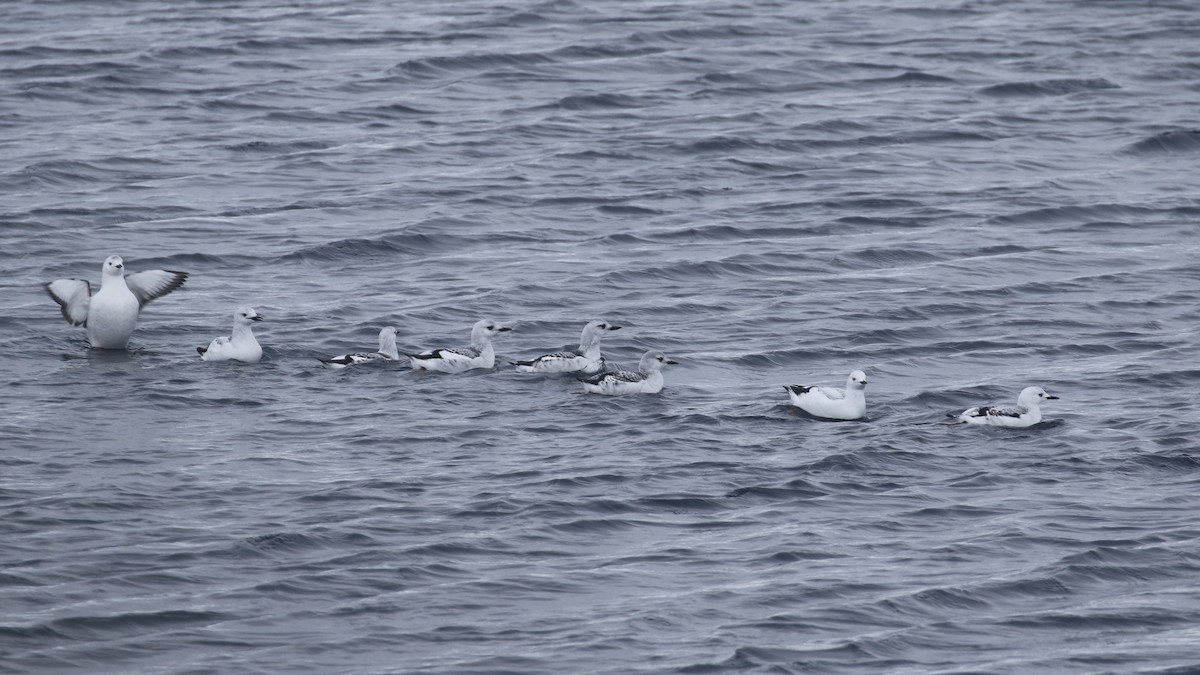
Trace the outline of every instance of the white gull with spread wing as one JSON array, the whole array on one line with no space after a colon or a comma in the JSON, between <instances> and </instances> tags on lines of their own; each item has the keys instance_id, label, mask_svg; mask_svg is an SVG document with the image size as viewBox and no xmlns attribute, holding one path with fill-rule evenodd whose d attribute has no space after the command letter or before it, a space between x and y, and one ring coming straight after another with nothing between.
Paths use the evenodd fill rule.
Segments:
<instances>
[{"instance_id":1,"label":"white gull with spread wing","mask_svg":"<svg viewBox=\"0 0 1200 675\"><path fill-rule=\"evenodd\" d=\"M93 297L89 281L79 279L59 279L44 285L47 292L60 306L63 318L73 325L86 326L88 339L92 347L104 349L125 349L138 321L140 310L147 303L169 293L183 285L189 274L183 272L164 270L150 270L126 275L122 258L113 254L104 260L99 291Z\"/></svg>"}]
</instances>

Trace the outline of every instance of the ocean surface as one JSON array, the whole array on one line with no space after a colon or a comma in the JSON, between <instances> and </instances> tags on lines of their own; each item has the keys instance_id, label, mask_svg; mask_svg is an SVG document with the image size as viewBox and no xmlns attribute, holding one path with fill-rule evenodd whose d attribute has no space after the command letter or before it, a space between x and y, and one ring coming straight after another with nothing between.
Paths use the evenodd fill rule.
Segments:
<instances>
[{"instance_id":1,"label":"ocean surface","mask_svg":"<svg viewBox=\"0 0 1200 675\"><path fill-rule=\"evenodd\" d=\"M642 1L6 2L0 60L0 673L1193 673L1200 666L1200 5L1189 1ZM127 352L93 352L41 287L64 276L98 281L104 257L121 254L130 270L186 270L185 287L146 306ZM673 357L662 394L613 398L585 394L576 379L515 373L507 362L574 345L585 322L600 317L624 326L602 343L609 362L631 368L648 348ZM381 326L397 326L401 351L466 344L472 323L484 316L516 327L496 339L498 367L459 375L415 374L402 364L330 372L317 359L374 347ZM791 408L782 384L842 385L851 369L868 373L868 421L823 423ZM985 403L1011 404L1028 384L1054 393L1041 425L1020 430L938 425L946 413ZM194 349L228 332L239 304L259 310L260 364L202 363Z\"/></svg>"}]
</instances>

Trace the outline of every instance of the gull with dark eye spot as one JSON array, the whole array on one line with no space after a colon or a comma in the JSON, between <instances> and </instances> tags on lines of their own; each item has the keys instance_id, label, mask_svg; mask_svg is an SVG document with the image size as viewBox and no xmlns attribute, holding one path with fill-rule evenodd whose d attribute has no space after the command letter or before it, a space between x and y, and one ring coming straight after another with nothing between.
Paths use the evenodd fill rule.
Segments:
<instances>
[{"instance_id":1,"label":"gull with dark eye spot","mask_svg":"<svg viewBox=\"0 0 1200 675\"><path fill-rule=\"evenodd\" d=\"M1024 388L1017 399L1017 407L983 406L970 408L960 413L947 413L949 419L942 424L971 424L1018 428L1029 427L1039 423L1042 417L1039 405L1044 400L1058 400L1057 396L1050 395L1040 387L1032 386Z\"/></svg>"},{"instance_id":2,"label":"gull with dark eye spot","mask_svg":"<svg viewBox=\"0 0 1200 675\"><path fill-rule=\"evenodd\" d=\"M494 349L491 341L492 337L502 332L507 332L512 329L487 319L482 319L474 324L471 335L471 343L469 347L461 348L440 348L428 350L415 354L406 354L410 359L412 369L438 372L455 373L477 368L489 369L494 367L495 359Z\"/></svg>"},{"instance_id":3,"label":"gull with dark eye spot","mask_svg":"<svg viewBox=\"0 0 1200 675\"><path fill-rule=\"evenodd\" d=\"M232 332L231 336L216 337L207 347L196 347L203 361L226 361L233 360L250 363L256 363L261 359L263 352L253 333L251 327L254 322L262 321L263 317L250 307L244 305L235 312Z\"/></svg>"},{"instance_id":4,"label":"gull with dark eye spot","mask_svg":"<svg viewBox=\"0 0 1200 675\"><path fill-rule=\"evenodd\" d=\"M622 371L606 371L583 379L583 385L586 392L607 395L621 395L643 393L651 394L660 392L665 384L661 370L664 366L678 363L669 359L660 351L648 351L640 359L638 372Z\"/></svg>"},{"instance_id":5,"label":"gull with dark eye spot","mask_svg":"<svg viewBox=\"0 0 1200 675\"><path fill-rule=\"evenodd\" d=\"M44 286L51 298L60 305L63 318L73 325L86 327L89 343L93 348L108 349L126 349L128 341L136 326L141 308L151 301L165 295L182 286L188 277L188 273L165 270L150 270L126 275L122 258L113 254L103 262L100 290L93 297L89 282L81 279L58 279Z\"/></svg>"},{"instance_id":6,"label":"gull with dark eye spot","mask_svg":"<svg viewBox=\"0 0 1200 675\"><path fill-rule=\"evenodd\" d=\"M809 385L784 385L793 405L816 417L837 420L853 420L863 418L866 414L865 390L867 379L864 371L856 370L848 376L845 390Z\"/></svg>"},{"instance_id":7,"label":"gull with dark eye spot","mask_svg":"<svg viewBox=\"0 0 1200 675\"><path fill-rule=\"evenodd\" d=\"M575 373L592 374L602 371L604 363L599 346L601 338L606 332L618 330L622 327L603 320L594 320L584 326L581 336L579 348L575 350L550 353L528 360L511 362L519 372L553 373Z\"/></svg>"}]
</instances>

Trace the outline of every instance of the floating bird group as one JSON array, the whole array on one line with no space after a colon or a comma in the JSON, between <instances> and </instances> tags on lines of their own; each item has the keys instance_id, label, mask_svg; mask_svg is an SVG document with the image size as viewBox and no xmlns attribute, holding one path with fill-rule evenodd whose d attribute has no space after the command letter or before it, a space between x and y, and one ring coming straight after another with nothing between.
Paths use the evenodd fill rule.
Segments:
<instances>
[{"instance_id":1,"label":"floating bird group","mask_svg":"<svg viewBox=\"0 0 1200 675\"><path fill-rule=\"evenodd\" d=\"M127 274L121 256L112 255L103 262L100 290L93 296L89 282L81 279L59 279L44 285L49 295L59 304L63 318L73 325L86 327L90 346L101 349L125 349L144 305L183 286L189 273L166 270L151 270ZM599 346L603 334L621 329L610 322L595 319L584 326L578 349L545 354L531 359L510 362L518 372L551 374L562 373L578 375L586 392L605 395L654 394L664 387L662 367L678 363L659 351L648 351L641 357L637 371L608 370ZM496 363L492 337L513 329L486 318L473 325L469 347L432 349L407 355L412 370L458 373L474 369L492 369ZM844 390L814 385L784 385L792 405L815 417L830 420L856 420L866 418L866 374L859 369L850 373ZM1048 394L1040 387L1030 386L1021 391L1015 407L981 406L950 414L945 424L971 424L1018 428L1028 427L1041 422L1040 402L1059 398ZM196 347L203 361L239 361L256 364L264 354L251 327L264 318L250 306L236 309L231 335L214 338L207 347ZM350 353L320 360L327 368L338 369L360 364L397 362L401 357L396 345L396 327L382 328L377 352Z\"/></svg>"}]
</instances>

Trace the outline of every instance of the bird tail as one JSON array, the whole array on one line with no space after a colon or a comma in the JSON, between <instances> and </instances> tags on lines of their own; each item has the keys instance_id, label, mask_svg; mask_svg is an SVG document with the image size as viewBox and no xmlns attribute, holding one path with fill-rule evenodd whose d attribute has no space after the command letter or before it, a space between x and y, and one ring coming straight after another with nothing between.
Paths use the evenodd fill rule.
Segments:
<instances>
[{"instance_id":1,"label":"bird tail","mask_svg":"<svg viewBox=\"0 0 1200 675\"><path fill-rule=\"evenodd\" d=\"M205 347L196 347L197 352L202 356L207 352L207 348Z\"/></svg>"}]
</instances>

